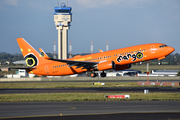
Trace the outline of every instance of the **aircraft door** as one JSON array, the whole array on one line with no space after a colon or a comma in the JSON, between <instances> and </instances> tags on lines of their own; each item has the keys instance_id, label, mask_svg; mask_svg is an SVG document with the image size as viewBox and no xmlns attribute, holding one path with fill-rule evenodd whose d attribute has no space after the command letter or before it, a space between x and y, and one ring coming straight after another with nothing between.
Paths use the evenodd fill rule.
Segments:
<instances>
[{"instance_id":1,"label":"aircraft door","mask_svg":"<svg viewBox=\"0 0 180 120\"><path fill-rule=\"evenodd\" d=\"M156 46L152 45L150 47L151 54L155 53L155 47Z\"/></svg>"},{"instance_id":2,"label":"aircraft door","mask_svg":"<svg viewBox=\"0 0 180 120\"><path fill-rule=\"evenodd\" d=\"M49 69L47 64L45 67L45 71L48 75L49 72Z\"/></svg>"}]
</instances>

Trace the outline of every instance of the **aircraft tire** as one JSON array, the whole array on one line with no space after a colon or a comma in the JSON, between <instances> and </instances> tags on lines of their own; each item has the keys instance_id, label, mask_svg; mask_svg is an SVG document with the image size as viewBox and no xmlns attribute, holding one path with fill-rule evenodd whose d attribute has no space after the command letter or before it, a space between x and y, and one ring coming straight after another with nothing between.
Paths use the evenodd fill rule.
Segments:
<instances>
[{"instance_id":1,"label":"aircraft tire","mask_svg":"<svg viewBox=\"0 0 180 120\"><path fill-rule=\"evenodd\" d=\"M96 77L96 73L91 73L91 77L94 77L92 78Z\"/></svg>"},{"instance_id":2,"label":"aircraft tire","mask_svg":"<svg viewBox=\"0 0 180 120\"><path fill-rule=\"evenodd\" d=\"M100 75L102 76L100 77L106 77L106 73L102 72Z\"/></svg>"}]
</instances>

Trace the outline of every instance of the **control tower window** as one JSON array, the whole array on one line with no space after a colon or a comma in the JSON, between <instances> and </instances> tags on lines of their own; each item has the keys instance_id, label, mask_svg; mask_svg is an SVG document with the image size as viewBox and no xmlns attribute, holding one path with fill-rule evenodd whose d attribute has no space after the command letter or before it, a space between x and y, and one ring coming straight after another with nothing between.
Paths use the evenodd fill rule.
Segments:
<instances>
[{"instance_id":1,"label":"control tower window","mask_svg":"<svg viewBox=\"0 0 180 120\"><path fill-rule=\"evenodd\" d=\"M71 11L69 10L56 10L57 13L69 13Z\"/></svg>"}]
</instances>

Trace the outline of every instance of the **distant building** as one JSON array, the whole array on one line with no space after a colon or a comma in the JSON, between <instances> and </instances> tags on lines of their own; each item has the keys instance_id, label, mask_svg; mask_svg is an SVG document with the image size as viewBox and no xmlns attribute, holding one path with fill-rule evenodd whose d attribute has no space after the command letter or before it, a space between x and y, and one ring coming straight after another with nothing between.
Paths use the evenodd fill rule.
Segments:
<instances>
[{"instance_id":1,"label":"distant building","mask_svg":"<svg viewBox=\"0 0 180 120\"><path fill-rule=\"evenodd\" d=\"M8 78L15 78L28 77L34 77L36 75L34 74L29 74L25 71L27 70L22 69L18 69L20 70L16 71L17 74L9 74L5 76Z\"/></svg>"},{"instance_id":2,"label":"distant building","mask_svg":"<svg viewBox=\"0 0 180 120\"><path fill-rule=\"evenodd\" d=\"M169 76L176 76L180 70L152 70L152 74L160 75Z\"/></svg>"},{"instance_id":3,"label":"distant building","mask_svg":"<svg viewBox=\"0 0 180 120\"><path fill-rule=\"evenodd\" d=\"M123 70L117 71L113 70L113 72L107 72L106 70L107 76L107 77L111 77L115 76L113 77L118 76L136 76L141 73L141 71L133 70L125 69L127 70ZM101 72L97 73L100 74L100 73ZM100 76L99 74L98 76Z\"/></svg>"},{"instance_id":4,"label":"distant building","mask_svg":"<svg viewBox=\"0 0 180 120\"><path fill-rule=\"evenodd\" d=\"M141 74L141 71L133 70L127 69L125 70L117 71L120 75L121 76L138 76L136 75Z\"/></svg>"},{"instance_id":5,"label":"distant building","mask_svg":"<svg viewBox=\"0 0 180 120\"><path fill-rule=\"evenodd\" d=\"M107 75L105 76L109 77L122 76L122 75L117 72L107 72Z\"/></svg>"},{"instance_id":6,"label":"distant building","mask_svg":"<svg viewBox=\"0 0 180 120\"><path fill-rule=\"evenodd\" d=\"M1 68L0 71L10 71L10 68L6 68L8 67L4 68Z\"/></svg>"},{"instance_id":7,"label":"distant building","mask_svg":"<svg viewBox=\"0 0 180 120\"><path fill-rule=\"evenodd\" d=\"M9 65L11 63L9 61L5 61L5 62L0 63L3 65Z\"/></svg>"},{"instance_id":8,"label":"distant building","mask_svg":"<svg viewBox=\"0 0 180 120\"><path fill-rule=\"evenodd\" d=\"M164 75L152 74L151 73L147 76L165 76ZM138 76L142 76L143 77L148 75L146 74L148 73L143 73L136 75Z\"/></svg>"},{"instance_id":9,"label":"distant building","mask_svg":"<svg viewBox=\"0 0 180 120\"><path fill-rule=\"evenodd\" d=\"M152 70L152 73L148 75L149 76L177 76L177 75L180 70ZM146 74L145 72L144 74L138 74L138 76L147 76L147 72Z\"/></svg>"},{"instance_id":10,"label":"distant building","mask_svg":"<svg viewBox=\"0 0 180 120\"><path fill-rule=\"evenodd\" d=\"M21 60L19 61L14 61L13 64L21 64L26 65L26 64L25 60Z\"/></svg>"}]
</instances>

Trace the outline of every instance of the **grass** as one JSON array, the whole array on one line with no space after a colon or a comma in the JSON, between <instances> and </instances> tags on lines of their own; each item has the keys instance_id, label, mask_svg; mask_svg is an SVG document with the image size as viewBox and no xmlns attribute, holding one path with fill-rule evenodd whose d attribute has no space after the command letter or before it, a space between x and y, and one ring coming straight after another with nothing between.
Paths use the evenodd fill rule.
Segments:
<instances>
[{"instance_id":1,"label":"grass","mask_svg":"<svg viewBox=\"0 0 180 120\"><path fill-rule=\"evenodd\" d=\"M136 100L151 101L156 100L154 101L173 100L180 100L180 93L151 93L147 94L141 93L45 93L31 94L27 93L29 94L0 94L0 102L13 102L32 101L131 101ZM5 88L9 89L14 88L83 88L102 87L141 87L137 85L137 82L109 82L105 83L105 86L93 86L91 83L93 82L34 82L30 83L0 83L0 88ZM105 95L112 95L114 94L126 94L130 95L130 99L112 99L104 98ZM154 87L152 86L148 86L149 87ZM144 87L148 87L146 86L144 86ZM157 87L157 86L153 86L155 87Z\"/></svg>"},{"instance_id":2,"label":"grass","mask_svg":"<svg viewBox=\"0 0 180 120\"><path fill-rule=\"evenodd\" d=\"M120 98L112 99L106 98L103 96L108 95L108 94L106 93L44 93L40 94L0 94L0 102L13 102L38 101L132 101L137 100L148 101L152 101L175 100L180 100L180 94L178 93L151 93L147 94L141 93L119 93L122 94L126 94L130 95L130 99L118 99ZM113 93L110 93L109 95L113 95ZM114 94L118 94L116 93L114 93Z\"/></svg>"}]
</instances>

